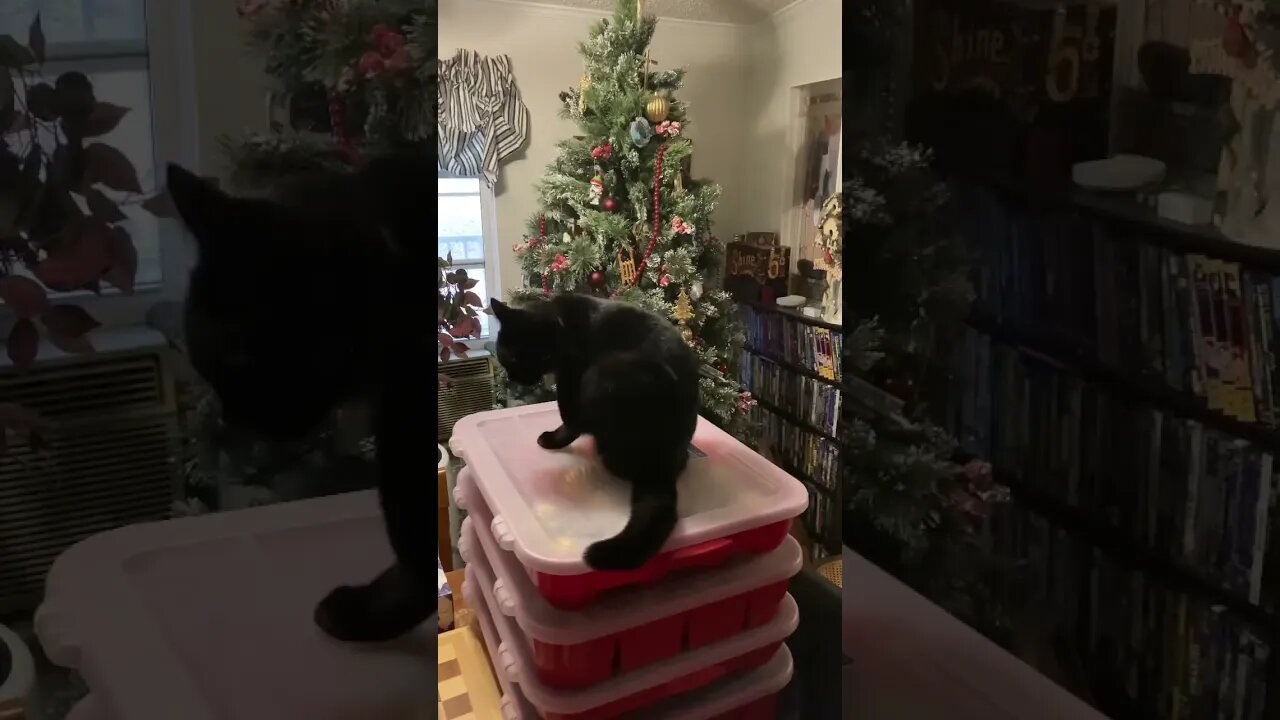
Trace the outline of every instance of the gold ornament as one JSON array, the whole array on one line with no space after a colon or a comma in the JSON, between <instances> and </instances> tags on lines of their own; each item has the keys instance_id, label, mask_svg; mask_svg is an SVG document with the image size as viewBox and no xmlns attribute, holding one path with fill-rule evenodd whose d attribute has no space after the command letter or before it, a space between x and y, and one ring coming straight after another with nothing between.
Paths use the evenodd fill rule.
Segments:
<instances>
[{"instance_id":1,"label":"gold ornament","mask_svg":"<svg viewBox=\"0 0 1280 720\"><path fill-rule=\"evenodd\" d=\"M580 83L580 91L578 103L579 112L585 112L586 106L586 94L591 86L591 82L589 76L584 73L581 78Z\"/></svg>"},{"instance_id":2,"label":"gold ornament","mask_svg":"<svg viewBox=\"0 0 1280 720\"><path fill-rule=\"evenodd\" d=\"M637 275L635 264L634 255L629 247L623 247L618 250L617 255L617 259L619 266L619 275L623 284L628 286L634 284Z\"/></svg>"},{"instance_id":3,"label":"gold ornament","mask_svg":"<svg viewBox=\"0 0 1280 720\"><path fill-rule=\"evenodd\" d=\"M648 101L645 106L645 117L652 123L661 123L667 118L670 108L669 101L661 95L654 95Z\"/></svg>"},{"instance_id":4,"label":"gold ornament","mask_svg":"<svg viewBox=\"0 0 1280 720\"><path fill-rule=\"evenodd\" d=\"M695 316L688 295L682 283L672 314L672 318L676 321L680 328L680 334L687 344L693 345L693 337L692 330L687 326L687 322Z\"/></svg>"},{"instance_id":5,"label":"gold ornament","mask_svg":"<svg viewBox=\"0 0 1280 720\"><path fill-rule=\"evenodd\" d=\"M636 18L637 22L643 21L645 9L644 8L644 0L637 0L637 16Z\"/></svg>"}]
</instances>

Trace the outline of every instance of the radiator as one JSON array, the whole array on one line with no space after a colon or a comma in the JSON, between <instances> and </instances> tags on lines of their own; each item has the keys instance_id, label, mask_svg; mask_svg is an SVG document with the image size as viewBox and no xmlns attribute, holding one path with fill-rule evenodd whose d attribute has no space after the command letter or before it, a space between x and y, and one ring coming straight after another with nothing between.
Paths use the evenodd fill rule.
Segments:
<instances>
[{"instance_id":1,"label":"radiator","mask_svg":"<svg viewBox=\"0 0 1280 720\"><path fill-rule=\"evenodd\" d=\"M486 356L454 360L439 365L438 370L451 380L451 388L438 391L438 419L437 428L439 441L446 441L451 435L454 424L461 418L472 413L493 409L495 391L493 370L490 357Z\"/></svg>"},{"instance_id":2,"label":"radiator","mask_svg":"<svg viewBox=\"0 0 1280 720\"><path fill-rule=\"evenodd\" d=\"M173 382L163 344L154 344L141 349L94 353L40 364L23 373L0 369L0 401L19 403L41 414L53 425L44 437L45 446L37 452L24 440L14 439L0 457L0 614L29 611L40 603L45 575L53 560L67 547L91 535L132 523L164 519L180 493L179 440Z\"/></svg>"}]
</instances>

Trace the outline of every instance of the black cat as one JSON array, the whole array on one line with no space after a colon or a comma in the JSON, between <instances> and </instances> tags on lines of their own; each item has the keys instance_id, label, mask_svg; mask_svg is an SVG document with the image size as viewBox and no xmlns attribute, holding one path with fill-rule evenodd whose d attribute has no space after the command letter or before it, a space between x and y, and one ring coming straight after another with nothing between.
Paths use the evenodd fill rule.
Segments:
<instances>
[{"instance_id":1,"label":"black cat","mask_svg":"<svg viewBox=\"0 0 1280 720\"><path fill-rule=\"evenodd\" d=\"M632 487L631 516L617 536L591 544L584 555L587 565L598 570L637 569L659 551L677 523L677 479L686 466L699 410L699 360L671 323L665 319L629 304L567 293L519 309L491 299L491 306L500 324L496 347L498 359L513 382L529 385L554 371L562 426L539 436L538 445L549 450L564 448L585 433L594 437L604 467Z\"/></svg>"},{"instance_id":2,"label":"black cat","mask_svg":"<svg viewBox=\"0 0 1280 720\"><path fill-rule=\"evenodd\" d=\"M430 194L435 168L431 156L424 152L375 159L357 172L313 177L282 185L272 199L235 198L178 166L168 167L168 188L180 215L198 243L198 261L191 274L185 310L186 337L192 365L220 397L225 423L243 426L276 440L298 439L317 426L340 403L362 397L373 401L380 502L396 563L366 586L337 588L318 604L315 621L334 638L353 641L385 641L411 630L429 617L438 604L429 586L435 574L434 484L424 480L423 438L433 437L435 384L429 369L435 338L427 284L437 272L433 246L428 243L433 206Z\"/></svg>"}]
</instances>

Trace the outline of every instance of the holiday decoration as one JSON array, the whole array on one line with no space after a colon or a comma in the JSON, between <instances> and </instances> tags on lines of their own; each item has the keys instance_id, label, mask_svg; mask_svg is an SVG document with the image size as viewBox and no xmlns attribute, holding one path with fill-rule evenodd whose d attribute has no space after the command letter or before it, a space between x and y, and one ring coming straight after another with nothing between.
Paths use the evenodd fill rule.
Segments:
<instances>
[{"instance_id":1,"label":"holiday decoration","mask_svg":"<svg viewBox=\"0 0 1280 720\"><path fill-rule=\"evenodd\" d=\"M681 127L680 123L675 121L662 121L656 129L658 135L669 138L679 136Z\"/></svg>"},{"instance_id":2,"label":"holiday decoration","mask_svg":"<svg viewBox=\"0 0 1280 720\"><path fill-rule=\"evenodd\" d=\"M282 92L290 96L326 98L319 117L291 117L291 125L329 126L329 140L303 132L256 133L222 140L233 167L232 184L249 189L275 186L284 178L349 168L364 156L395 150L434 148L437 118L433 109L437 100L435 17L420 0L345 0L341 2L266 0L241 6L251 42L265 54L266 69Z\"/></svg>"},{"instance_id":3,"label":"holiday decoration","mask_svg":"<svg viewBox=\"0 0 1280 720\"><path fill-rule=\"evenodd\" d=\"M691 299L695 302L699 301L703 294L703 282L699 280L690 284L689 293Z\"/></svg>"},{"instance_id":4,"label":"holiday decoration","mask_svg":"<svg viewBox=\"0 0 1280 720\"><path fill-rule=\"evenodd\" d=\"M844 292L856 319L844 330L842 401L851 410L850 421L842 421L843 497L847 504L843 536L850 547L893 573L938 604L981 627L989 627L999 610L981 584L982 575L995 567L972 520L974 505L966 499L974 483L956 460L957 440L931 422L915 400L920 393L913 378L928 377L944 360L941 354L957 343L972 300L965 249L949 221L946 188L932 176L929 152L917 146L870 141L851 161L852 176L839 200L824 202L823 228L834 230L831 213L842 215L841 230L857 237L858 261L842 269L853 277ZM840 232L820 239L837 263ZM983 501L997 502L1001 494L982 492ZM883 378L881 387L867 380Z\"/></svg>"},{"instance_id":5,"label":"holiday decoration","mask_svg":"<svg viewBox=\"0 0 1280 720\"><path fill-rule=\"evenodd\" d=\"M672 318L677 322L682 336L686 342L692 344L693 340L692 330L687 325L688 321L694 318L695 314L688 295L682 287L677 298L672 314Z\"/></svg>"},{"instance_id":6,"label":"holiday decoration","mask_svg":"<svg viewBox=\"0 0 1280 720\"><path fill-rule=\"evenodd\" d=\"M617 260L618 260L620 278L624 285L633 285L637 277L637 271L633 251L628 247L623 247L618 250Z\"/></svg>"},{"instance_id":7,"label":"holiday decoration","mask_svg":"<svg viewBox=\"0 0 1280 720\"><path fill-rule=\"evenodd\" d=\"M585 113L586 107L586 95L591 86L590 77L584 73L580 81L578 100L578 110L580 114Z\"/></svg>"},{"instance_id":8,"label":"holiday decoration","mask_svg":"<svg viewBox=\"0 0 1280 720\"><path fill-rule=\"evenodd\" d=\"M555 256L549 268L554 272L559 272L565 270L569 264L565 255L561 253L555 254Z\"/></svg>"},{"instance_id":9,"label":"holiday decoration","mask_svg":"<svg viewBox=\"0 0 1280 720\"><path fill-rule=\"evenodd\" d=\"M734 351L744 340L737 309L729 296L712 283L724 259L719 245L702 241L720 196L718 187L682 174L694 150L684 104L673 99L683 84L683 71L640 72L658 21L642 14L638 21L636 0L618 0L614 16L595 25L580 47L592 83L589 117L568 113L578 124L573 137L564 140L538 188L539 212L555 236L576 227L572 241L549 252L544 248L516 255L524 277L534 278L533 286L511 292L514 300L537 297L547 291L589 292L668 316L681 287L687 299L696 282L703 285L697 300L688 300L697 319L687 321L688 338L703 365L699 382L703 415L750 443L754 425L739 407L740 388L735 378L726 375L736 364ZM643 116L645 103L660 95L666 108L667 134L654 143L654 125ZM508 389L512 403L549 398L539 390ZM589 205L584 187L596 175L602 179L599 203ZM678 216L684 233L673 231L672 220ZM557 251L566 257L567 266L555 261ZM537 279L551 277L539 292Z\"/></svg>"},{"instance_id":10,"label":"holiday decoration","mask_svg":"<svg viewBox=\"0 0 1280 720\"><path fill-rule=\"evenodd\" d=\"M686 222L680 216L674 216L672 220L671 226L674 231L681 234L692 235L695 231L694 227Z\"/></svg>"},{"instance_id":11,"label":"holiday decoration","mask_svg":"<svg viewBox=\"0 0 1280 720\"><path fill-rule=\"evenodd\" d=\"M840 194L836 192L823 203L823 217L815 243L822 251L822 268L826 274L827 285L824 291L822 302L823 319L829 323L840 324L842 319L842 289L841 241L843 215Z\"/></svg>"},{"instance_id":12,"label":"holiday decoration","mask_svg":"<svg viewBox=\"0 0 1280 720\"><path fill-rule=\"evenodd\" d=\"M638 117L629 125L629 135L634 145L639 148L645 148L654 136L654 130L648 121L642 117Z\"/></svg>"},{"instance_id":13,"label":"holiday decoration","mask_svg":"<svg viewBox=\"0 0 1280 720\"><path fill-rule=\"evenodd\" d=\"M1223 37L1190 41L1191 72L1224 76L1232 80L1229 107L1236 123L1236 131L1222 151L1217 180L1221 214L1215 219L1224 234L1247 244L1269 246L1280 233L1280 204L1270 200L1280 194L1280 136L1276 117L1280 110L1280 63L1273 47L1268 47L1259 39L1267 32L1276 32L1260 24L1263 9L1252 3L1226 3L1197 0L1200 4L1214 7L1227 18Z\"/></svg>"},{"instance_id":14,"label":"holiday decoration","mask_svg":"<svg viewBox=\"0 0 1280 720\"><path fill-rule=\"evenodd\" d=\"M599 175L595 175L590 180L588 202L593 205L599 205L601 201L604 191L604 183L603 178Z\"/></svg>"},{"instance_id":15,"label":"holiday decoration","mask_svg":"<svg viewBox=\"0 0 1280 720\"><path fill-rule=\"evenodd\" d=\"M644 109L646 118L652 123L660 123L665 120L668 116L670 108L670 104L667 98L660 94L655 94L647 101Z\"/></svg>"}]
</instances>

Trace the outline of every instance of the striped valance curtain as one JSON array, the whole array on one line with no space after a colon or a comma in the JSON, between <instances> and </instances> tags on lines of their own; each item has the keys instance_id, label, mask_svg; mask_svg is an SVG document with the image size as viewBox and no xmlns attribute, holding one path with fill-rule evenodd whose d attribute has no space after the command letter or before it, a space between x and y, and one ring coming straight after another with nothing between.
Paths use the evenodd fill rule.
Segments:
<instances>
[{"instance_id":1,"label":"striped valance curtain","mask_svg":"<svg viewBox=\"0 0 1280 720\"><path fill-rule=\"evenodd\" d=\"M492 186L497 180L499 163L523 145L527 137L528 112L520 97L511 68L511 62L508 56L483 57L474 51L460 49L452 58L439 61L439 74L438 165L441 172L459 176L482 177Z\"/></svg>"}]
</instances>

